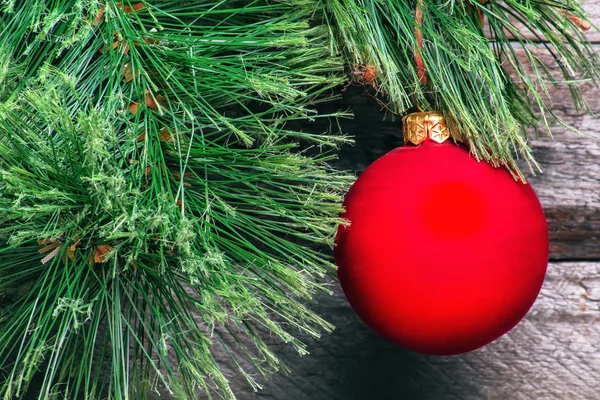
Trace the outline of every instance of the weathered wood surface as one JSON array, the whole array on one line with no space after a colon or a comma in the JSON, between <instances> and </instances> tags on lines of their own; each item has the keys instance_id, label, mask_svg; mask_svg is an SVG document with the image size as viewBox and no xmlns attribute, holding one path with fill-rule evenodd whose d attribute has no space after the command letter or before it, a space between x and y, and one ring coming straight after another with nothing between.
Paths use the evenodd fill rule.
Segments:
<instances>
[{"instance_id":1,"label":"weathered wood surface","mask_svg":"<svg viewBox=\"0 0 600 400\"><path fill-rule=\"evenodd\" d=\"M320 299L319 308L322 314L327 316L339 327L334 333L310 344L311 355L301 358L281 347L280 351L286 363L292 367L292 373L275 375L262 392L238 392L239 400L271 399L276 400L577 400L594 400L600 398L600 263L550 263L546 281L539 298L525 320L508 334L482 349L463 355L451 357L424 356L401 349L380 338L361 323L351 310L340 292L334 296Z\"/></svg>"},{"instance_id":2,"label":"weathered wood surface","mask_svg":"<svg viewBox=\"0 0 600 400\"><path fill-rule=\"evenodd\" d=\"M530 179L544 207L549 226L551 242L551 255L552 259L571 260L600 260L600 143L597 138L583 138L572 133L562 133L556 132L554 141L547 139L534 141L534 154L544 170L544 173ZM582 126L583 130L597 135L600 131L597 126L593 127ZM590 117L582 118L583 122Z\"/></svg>"},{"instance_id":3,"label":"weathered wood surface","mask_svg":"<svg viewBox=\"0 0 600 400\"><path fill-rule=\"evenodd\" d=\"M582 0L583 8L588 14L590 16L590 20L597 26L599 25L600 17L600 0ZM588 31L586 36L588 37L591 42L600 43L600 32L598 32L593 28Z\"/></svg>"}]
</instances>

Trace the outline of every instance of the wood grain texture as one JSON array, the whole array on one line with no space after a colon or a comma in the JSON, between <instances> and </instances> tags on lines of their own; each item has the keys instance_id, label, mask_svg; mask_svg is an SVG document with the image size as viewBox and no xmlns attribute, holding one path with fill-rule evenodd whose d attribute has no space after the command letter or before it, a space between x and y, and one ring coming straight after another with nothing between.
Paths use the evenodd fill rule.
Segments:
<instances>
[{"instance_id":1,"label":"wood grain texture","mask_svg":"<svg viewBox=\"0 0 600 400\"><path fill-rule=\"evenodd\" d=\"M545 173L529 178L544 207L549 227L551 243L551 258L557 260L600 260L600 144L597 139L581 137L571 133L556 133L554 141L547 139L534 141L534 153ZM589 129L586 131L598 134L597 126L594 131Z\"/></svg>"},{"instance_id":2,"label":"wood grain texture","mask_svg":"<svg viewBox=\"0 0 600 400\"><path fill-rule=\"evenodd\" d=\"M534 400L596 400L600 393L600 263L551 263L549 267L547 278L537 301L528 316L511 332L486 347L464 355L449 357L424 356L401 349L380 338L361 323L347 304L342 294L336 291L335 296L320 299L319 310L339 327L333 334L310 344L311 355L301 358L285 349L279 349L285 362L292 367L292 374L275 375L262 392L237 392L240 400L274 399L279 400Z\"/></svg>"},{"instance_id":3,"label":"wood grain texture","mask_svg":"<svg viewBox=\"0 0 600 400\"><path fill-rule=\"evenodd\" d=\"M556 123L552 130L552 137L545 135L535 138L534 134L529 135L533 138L531 142L534 156L544 172L533 176L529 174L528 179L536 191L544 208L549 226L551 245L551 260L600 260L600 119L596 116L575 111L568 90L563 87L551 89L549 102L557 116L586 135L567 131ZM600 110L600 89L588 83L581 85L582 92L591 110L597 114ZM540 51L540 57L550 57Z\"/></svg>"},{"instance_id":4,"label":"wood grain texture","mask_svg":"<svg viewBox=\"0 0 600 400\"><path fill-rule=\"evenodd\" d=\"M380 338L359 321L339 291L332 297L319 298L318 309L339 327L334 334L325 337L318 342L310 342L311 355L301 358L284 346L276 346L284 362L291 367L291 374L275 375L265 386L264 390L256 393L248 391L239 380L232 380L239 400L279 399L292 400L360 400L397 399L420 400L493 400L516 399L581 400L596 399L600 389L600 263L551 263L544 286L531 312L513 331L488 346L471 353L454 357L440 357L424 356L401 349Z\"/></svg>"}]
</instances>

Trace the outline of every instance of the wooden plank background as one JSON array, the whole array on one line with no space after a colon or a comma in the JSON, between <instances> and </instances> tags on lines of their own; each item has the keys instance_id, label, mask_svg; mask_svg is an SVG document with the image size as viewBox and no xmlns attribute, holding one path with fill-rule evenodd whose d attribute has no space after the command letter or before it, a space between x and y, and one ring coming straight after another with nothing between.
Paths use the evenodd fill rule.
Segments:
<instances>
[{"instance_id":1,"label":"wooden plank background","mask_svg":"<svg viewBox=\"0 0 600 400\"><path fill-rule=\"evenodd\" d=\"M547 277L537 302L524 320L508 334L488 346L468 354L451 357L424 356L404 350L380 338L361 323L350 308L337 284L334 296L320 296L314 308L338 327L333 334L309 343L310 355L301 358L283 345L279 350L285 363L291 367L292 374L278 374L265 384L264 390L254 393L235 378L232 383L240 400L499 400L587 400L600 398L600 116L585 115L574 110L567 89L558 89L551 92L553 108L559 116L590 136L582 136L557 127L552 128L553 137L540 137L532 140L535 155L544 170L542 174L528 176L544 207L550 230L551 252ZM382 121L380 110L373 100L355 89L344 96L340 106L352 106L356 118L343 125L345 130L356 137L356 146L344 148L340 155L339 166L359 173L376 159L398 145L401 141L398 123ZM600 114L600 89L584 83L583 90L592 109ZM588 1L586 8L596 23L600 23L600 0ZM600 43L600 32L590 32L591 41Z\"/></svg>"}]
</instances>

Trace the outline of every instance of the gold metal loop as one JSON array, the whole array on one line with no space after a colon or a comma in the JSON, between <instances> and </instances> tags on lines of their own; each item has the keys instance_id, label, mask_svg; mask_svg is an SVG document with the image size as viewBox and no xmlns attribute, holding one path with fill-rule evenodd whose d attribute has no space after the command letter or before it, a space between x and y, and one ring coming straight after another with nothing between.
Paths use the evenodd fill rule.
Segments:
<instances>
[{"instance_id":1,"label":"gold metal loop","mask_svg":"<svg viewBox=\"0 0 600 400\"><path fill-rule=\"evenodd\" d=\"M419 145L429 138L431 140L437 143L442 143L451 137L449 128L443 115L438 112L415 112L407 115L403 117L403 135L405 144L409 142L415 145Z\"/></svg>"}]
</instances>

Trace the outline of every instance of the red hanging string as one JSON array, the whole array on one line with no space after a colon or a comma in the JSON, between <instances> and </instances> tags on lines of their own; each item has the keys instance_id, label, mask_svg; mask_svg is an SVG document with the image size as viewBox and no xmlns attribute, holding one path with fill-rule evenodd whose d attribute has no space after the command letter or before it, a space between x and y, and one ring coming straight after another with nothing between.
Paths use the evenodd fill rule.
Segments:
<instances>
[{"instance_id":1,"label":"red hanging string","mask_svg":"<svg viewBox=\"0 0 600 400\"><path fill-rule=\"evenodd\" d=\"M415 18L415 37L417 46L414 57L417 70L418 76L420 82L424 87L427 83L427 77L426 73L425 66L421 53L423 46L422 24L423 16L422 10L423 6L423 0L417 0L417 4Z\"/></svg>"}]
</instances>

